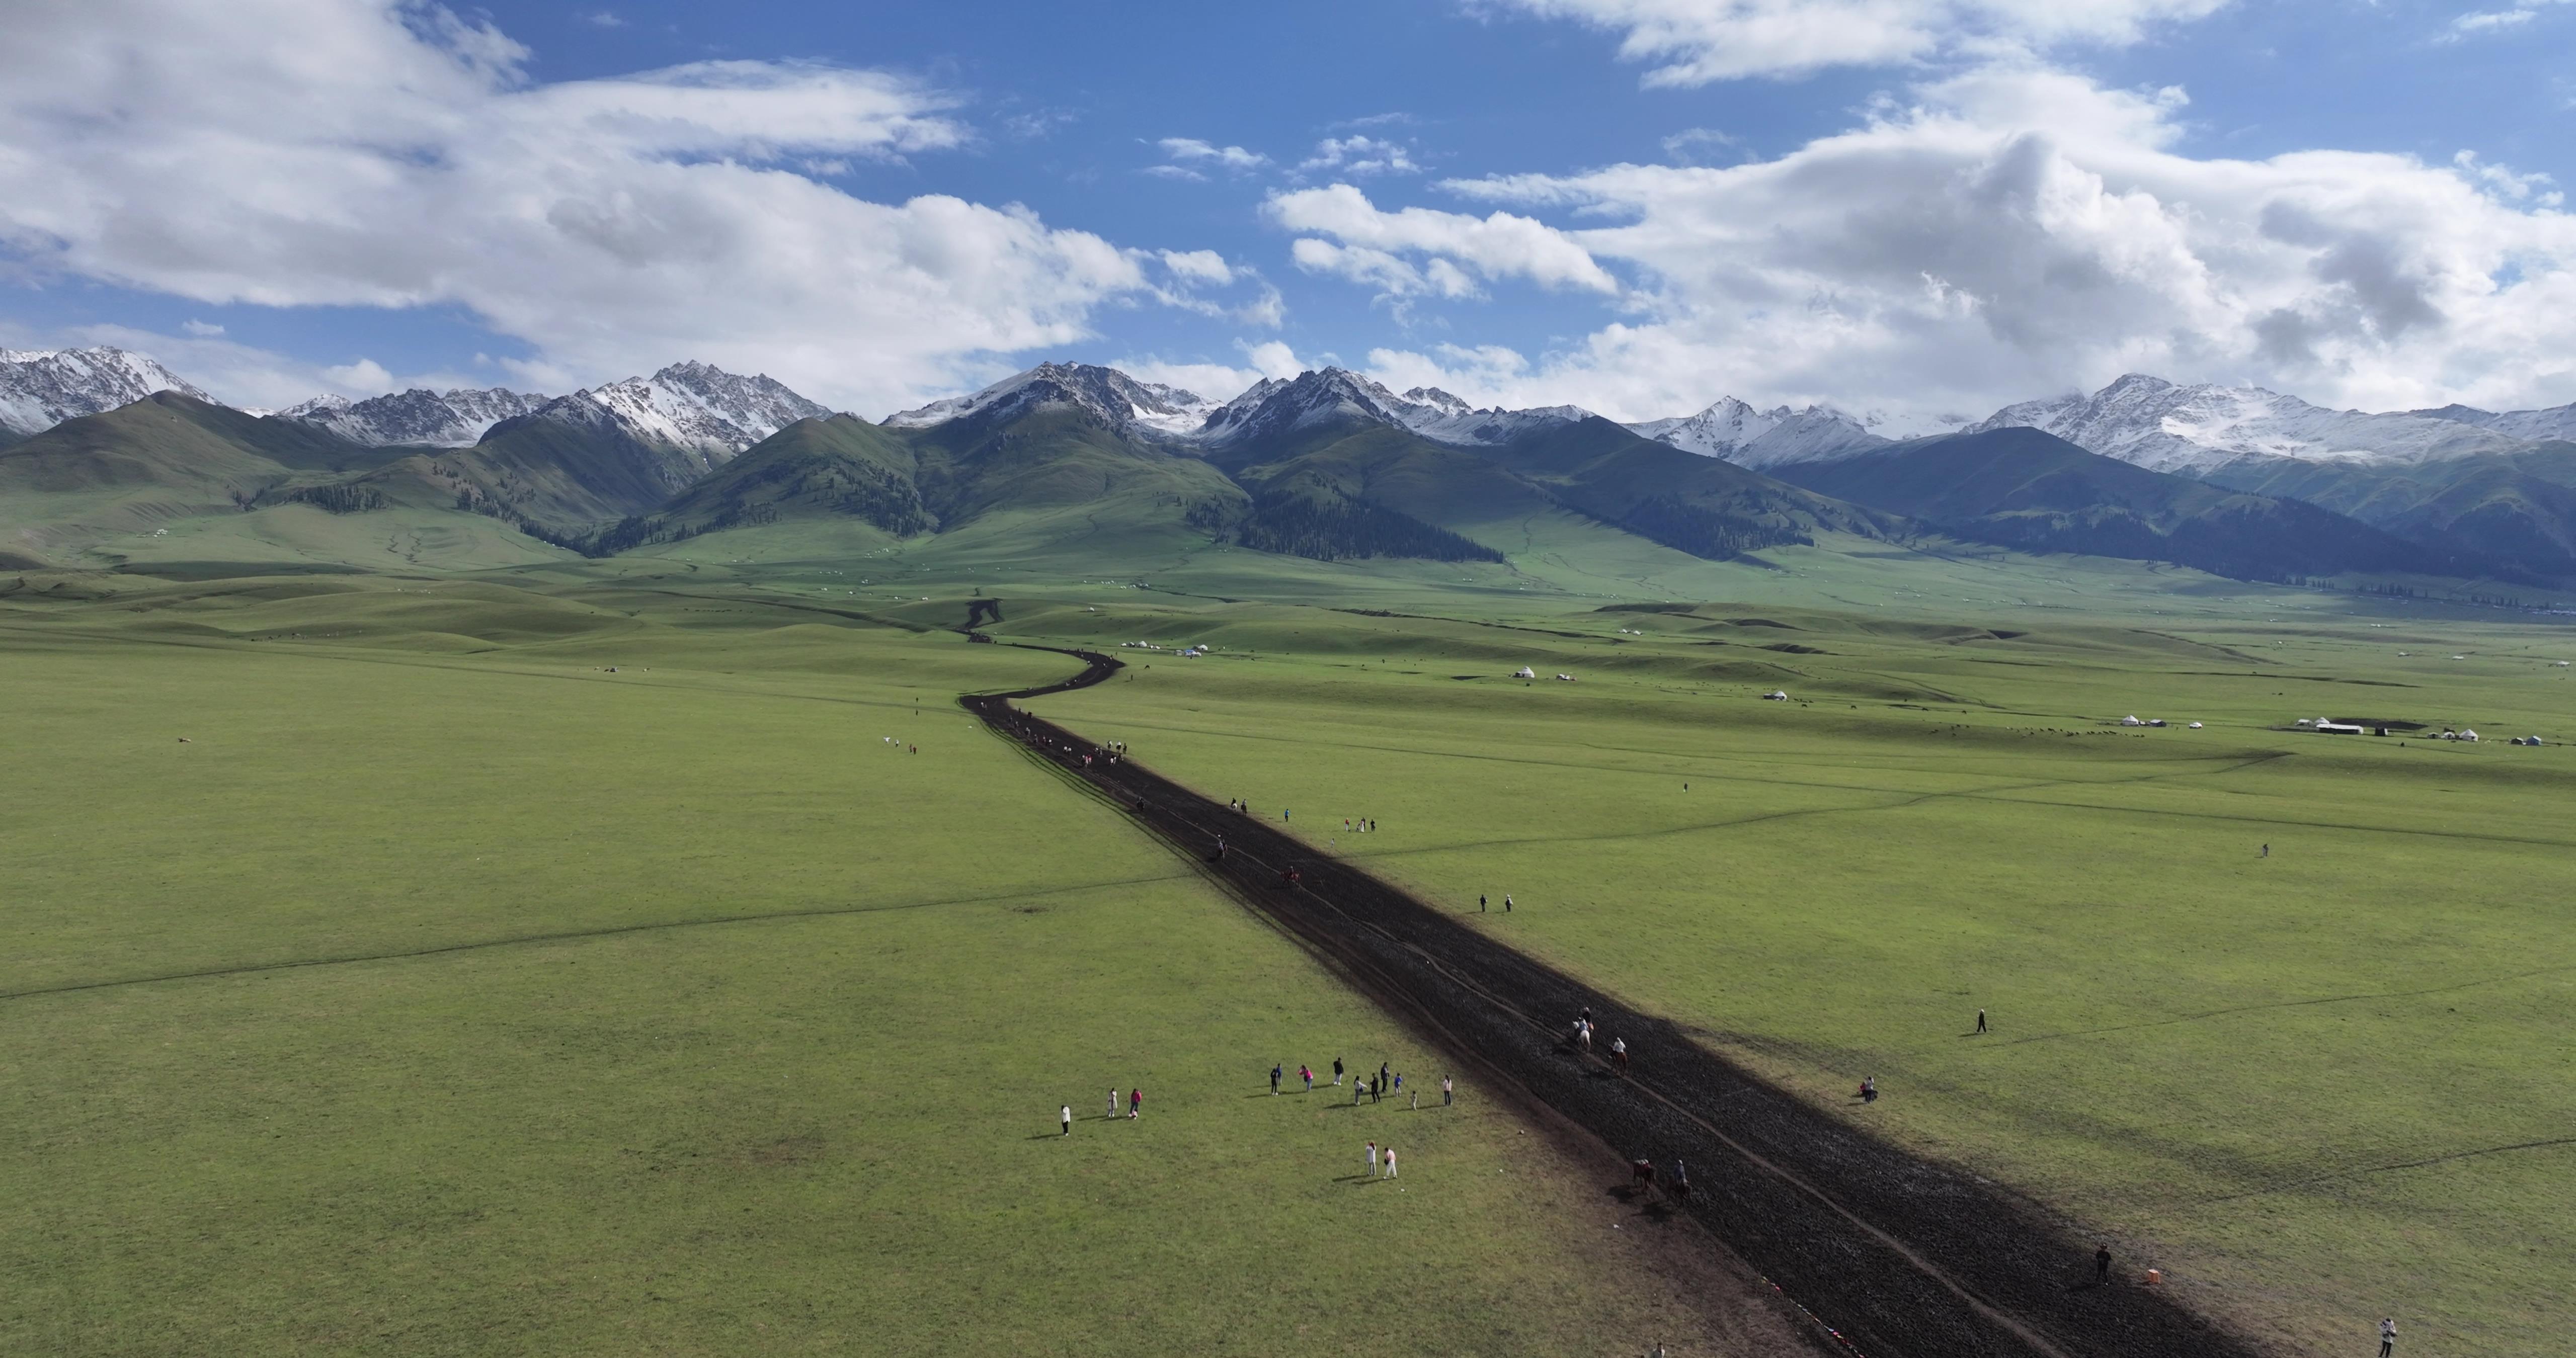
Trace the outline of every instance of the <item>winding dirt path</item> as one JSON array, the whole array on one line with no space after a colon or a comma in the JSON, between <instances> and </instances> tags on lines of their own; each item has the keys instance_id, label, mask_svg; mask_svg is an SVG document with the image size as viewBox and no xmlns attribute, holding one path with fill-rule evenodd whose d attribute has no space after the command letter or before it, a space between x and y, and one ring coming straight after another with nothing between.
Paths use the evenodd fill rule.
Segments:
<instances>
[{"instance_id":1,"label":"winding dirt path","mask_svg":"<svg viewBox=\"0 0 2576 1358\"><path fill-rule=\"evenodd\" d=\"M1807 1105L1691 1041L1668 1020L1635 1011L1357 868L1314 850L1277 825L1234 811L1130 761L1082 760L1096 745L1012 703L1107 681L1122 665L1101 653L1031 645L1085 662L1080 675L1040 688L960 698L962 706L1077 785L1107 799L1258 912L1323 955L1381 1005L1415 1023L1436 1042L1632 1158L1689 1162L1694 1193L1684 1209L1849 1347L1876 1358L2250 1358L2259 1351L2155 1290L2128 1282L2094 1285L2091 1241L2022 1198L1957 1170L1925 1160ZM1573 1018L1588 1006L1602 1037L1626 1040L1634 1073L1624 1079L1567 1040Z\"/></svg>"}]
</instances>

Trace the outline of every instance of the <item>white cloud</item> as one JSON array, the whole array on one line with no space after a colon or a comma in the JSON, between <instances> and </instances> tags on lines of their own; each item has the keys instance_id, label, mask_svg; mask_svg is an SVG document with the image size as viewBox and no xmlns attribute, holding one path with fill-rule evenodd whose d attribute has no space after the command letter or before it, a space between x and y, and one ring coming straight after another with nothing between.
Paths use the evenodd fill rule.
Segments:
<instances>
[{"instance_id":1,"label":"white cloud","mask_svg":"<svg viewBox=\"0 0 2576 1358\"><path fill-rule=\"evenodd\" d=\"M1289 345L1275 340L1256 343L1237 341L1247 366L1202 362L1172 361L1153 356L1121 358L1111 365L1141 380L1177 386L1201 396L1222 401L1230 399L1264 378L1288 379L1315 365L1300 359Z\"/></svg>"},{"instance_id":2,"label":"white cloud","mask_svg":"<svg viewBox=\"0 0 2576 1358\"><path fill-rule=\"evenodd\" d=\"M1211 250L1183 252L1166 250L1159 252L1159 258L1176 277L1195 282L1220 285L1233 281L1234 272L1219 253Z\"/></svg>"},{"instance_id":3,"label":"white cloud","mask_svg":"<svg viewBox=\"0 0 2576 1358\"><path fill-rule=\"evenodd\" d=\"M1564 210L1605 223L1564 230L1529 221L1522 236L1573 258L1627 263L1639 279L1621 299L1635 314L1542 356L1525 371L1417 354L1472 399L1578 403L1629 419L1687 412L1723 394L1880 408L1917 427L2141 370L2183 380L2252 381L2328 403L2383 409L2466 401L2495 408L2576 400L2576 224L2538 179L2470 158L2439 165L2395 155L2308 151L2261 160L2199 160L2179 153L2180 92L2113 91L2044 67L1994 66L1927 86L1853 129L1772 159L1721 168L1624 164L1574 176L1515 176L1443 185L1470 198ZM1298 199L1298 222L1345 222L1345 244L1394 248L1364 227L1386 216L1345 197ZM1371 358L1382 368L1413 362L1393 353ZM1443 226L1476 219L1429 212Z\"/></svg>"},{"instance_id":4,"label":"white cloud","mask_svg":"<svg viewBox=\"0 0 2576 1358\"><path fill-rule=\"evenodd\" d=\"M1701 127L1692 127L1661 138L1661 145L1667 154L1688 158L1706 154L1718 148L1730 148L1741 144L1738 137L1719 130Z\"/></svg>"},{"instance_id":5,"label":"white cloud","mask_svg":"<svg viewBox=\"0 0 2576 1358\"><path fill-rule=\"evenodd\" d=\"M1951 56L1983 57L2040 51L2066 44L2120 45L2136 41L2156 22L2200 18L2220 8L2227 0L1493 0L1542 17L1570 19L1622 33L1621 57L1658 64L1644 78L1649 86L1688 86L1744 77L1799 75L1830 67L1902 64Z\"/></svg>"},{"instance_id":6,"label":"white cloud","mask_svg":"<svg viewBox=\"0 0 2576 1358\"><path fill-rule=\"evenodd\" d=\"M581 15L582 20L594 26L604 28L620 28L626 26L627 21L612 11L598 10Z\"/></svg>"},{"instance_id":7,"label":"white cloud","mask_svg":"<svg viewBox=\"0 0 2576 1358\"><path fill-rule=\"evenodd\" d=\"M1354 186L1339 184L1272 195L1264 207L1271 219L1288 230L1316 233L1294 242L1291 255L1301 268L1371 283L1389 295L1470 296L1477 290L1469 272L1487 279L1524 278L1544 286L1617 293L1618 283L1573 236L1528 217L1497 211L1485 217L1420 208L1382 211ZM1402 256L1429 256L1419 268Z\"/></svg>"},{"instance_id":8,"label":"white cloud","mask_svg":"<svg viewBox=\"0 0 2576 1358\"><path fill-rule=\"evenodd\" d=\"M198 338L214 338L223 336L226 332L222 325L192 320L183 323L181 329L187 335Z\"/></svg>"},{"instance_id":9,"label":"white cloud","mask_svg":"<svg viewBox=\"0 0 2576 1358\"><path fill-rule=\"evenodd\" d=\"M372 359L362 357L353 363L322 368L322 375L334 387L344 390L354 390L368 392L384 392L392 389L394 380L390 371Z\"/></svg>"},{"instance_id":10,"label":"white cloud","mask_svg":"<svg viewBox=\"0 0 2576 1358\"><path fill-rule=\"evenodd\" d=\"M1245 171L1256 169L1268 163L1268 156L1237 146L1218 146L1200 139L1175 137L1162 139L1158 144L1170 160L1177 163L1205 163L1228 170Z\"/></svg>"},{"instance_id":11,"label":"white cloud","mask_svg":"<svg viewBox=\"0 0 2576 1358\"><path fill-rule=\"evenodd\" d=\"M1344 138L1327 138L1318 143L1313 155L1299 163L1298 170L1309 172L1327 171L1346 177L1419 173L1421 168L1411 157L1408 148L1401 144L1363 135L1355 135Z\"/></svg>"},{"instance_id":12,"label":"white cloud","mask_svg":"<svg viewBox=\"0 0 2576 1358\"><path fill-rule=\"evenodd\" d=\"M2473 11L2457 15L2441 36L2444 41L2454 41L2517 28L2534 20L2541 9L2552 4L2569 3L2571 0L2521 0L2514 8L2492 11Z\"/></svg>"},{"instance_id":13,"label":"white cloud","mask_svg":"<svg viewBox=\"0 0 2576 1358\"><path fill-rule=\"evenodd\" d=\"M1388 252L1367 247L1348 247L1313 238L1302 238L1292 243L1291 260L1307 272L1334 276L1373 287L1385 298L1406 298L1429 294L1453 299L1478 295L1473 280L1446 259L1433 258L1421 269Z\"/></svg>"},{"instance_id":14,"label":"white cloud","mask_svg":"<svg viewBox=\"0 0 2576 1358\"><path fill-rule=\"evenodd\" d=\"M796 63L708 62L621 78L537 84L524 73L525 50L490 25L400 0L100 0L19 9L0 55L0 243L28 266L216 304L463 307L538 354L518 372L557 384L614 379L687 356L772 375L833 404L889 409L946 388L996 355L1065 344L1089 334L1092 310L1114 298L1151 295L1141 257L1088 233L1050 228L1031 211L932 195L897 204L868 202L796 172L806 163L866 164L954 146L966 138L941 92L886 74Z\"/></svg>"}]
</instances>

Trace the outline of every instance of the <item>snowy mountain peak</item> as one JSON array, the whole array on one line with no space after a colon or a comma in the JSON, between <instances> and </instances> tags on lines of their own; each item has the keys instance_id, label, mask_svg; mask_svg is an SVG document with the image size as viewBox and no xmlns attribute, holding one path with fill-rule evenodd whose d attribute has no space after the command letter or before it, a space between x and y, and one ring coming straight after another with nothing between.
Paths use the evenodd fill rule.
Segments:
<instances>
[{"instance_id":1,"label":"snowy mountain peak","mask_svg":"<svg viewBox=\"0 0 2576 1358\"><path fill-rule=\"evenodd\" d=\"M1211 414L1199 434L1204 439L1220 443L1279 433L1331 421L1358 421L1396 426L1434 441L1461 446L1498 446L1528 433L1588 419L1591 413L1573 405L1524 410L1474 409L1461 399L1438 389L1418 387L1399 397L1372 379L1336 367L1305 371L1293 379L1266 379Z\"/></svg>"},{"instance_id":2,"label":"snowy mountain peak","mask_svg":"<svg viewBox=\"0 0 2576 1358\"><path fill-rule=\"evenodd\" d=\"M2130 373L2089 396L2077 394L2011 405L1965 432L2016 426L2035 427L2098 453L2159 471L2197 474L2245 457L2405 464L2514 449L2523 441L2518 436L2479 424L2423 413L2375 414L2324 409L2292 397L2251 386L2179 385L2148 376Z\"/></svg>"},{"instance_id":3,"label":"snowy mountain peak","mask_svg":"<svg viewBox=\"0 0 2576 1358\"><path fill-rule=\"evenodd\" d=\"M926 428L969 417L1001 419L1047 404L1077 407L1124 433L1139 429L1169 436L1193 435L1218 404L1181 388L1140 381L1117 369L1091 365L1048 362L970 395L950 398L889 416L882 424L896 428Z\"/></svg>"},{"instance_id":4,"label":"snowy mountain peak","mask_svg":"<svg viewBox=\"0 0 2576 1358\"><path fill-rule=\"evenodd\" d=\"M2463 405L2454 404L2434 409L2406 412L2414 415L2471 425L2517 438L2535 441L2576 441L2576 404L2542 409L2497 413Z\"/></svg>"},{"instance_id":5,"label":"snowy mountain peak","mask_svg":"<svg viewBox=\"0 0 2576 1358\"><path fill-rule=\"evenodd\" d=\"M67 419L101 413L169 389L200 400L212 400L205 392L175 375L151 357L111 347L23 351L0 349L0 429L13 437L31 436Z\"/></svg>"},{"instance_id":6,"label":"snowy mountain peak","mask_svg":"<svg viewBox=\"0 0 2576 1358\"><path fill-rule=\"evenodd\" d=\"M357 401L335 395L316 396L278 413L281 417L299 420L361 444L371 446L414 445L462 448L476 443L498 421L535 412L550 398L500 389L453 389L443 394L416 388Z\"/></svg>"},{"instance_id":7,"label":"snowy mountain peak","mask_svg":"<svg viewBox=\"0 0 2576 1358\"><path fill-rule=\"evenodd\" d=\"M525 417L620 434L639 442L680 449L695 455L702 467L716 466L800 419L827 416L833 412L764 375L742 377L704 363L688 362L669 366L648 377L629 378L542 402Z\"/></svg>"},{"instance_id":8,"label":"snowy mountain peak","mask_svg":"<svg viewBox=\"0 0 2576 1358\"><path fill-rule=\"evenodd\" d=\"M1889 441L1871 432L1862 420L1832 407L1812 404L1800 410L1784 404L1764 412L1738 399L1727 396L1696 415L1629 426L1633 431L1684 450L1753 467L1832 459L1881 445Z\"/></svg>"},{"instance_id":9,"label":"snowy mountain peak","mask_svg":"<svg viewBox=\"0 0 2576 1358\"><path fill-rule=\"evenodd\" d=\"M1404 392L1402 399L1408 402L1437 410L1446 415L1459 416L1473 413L1473 408L1464 400L1439 388L1417 387Z\"/></svg>"}]
</instances>

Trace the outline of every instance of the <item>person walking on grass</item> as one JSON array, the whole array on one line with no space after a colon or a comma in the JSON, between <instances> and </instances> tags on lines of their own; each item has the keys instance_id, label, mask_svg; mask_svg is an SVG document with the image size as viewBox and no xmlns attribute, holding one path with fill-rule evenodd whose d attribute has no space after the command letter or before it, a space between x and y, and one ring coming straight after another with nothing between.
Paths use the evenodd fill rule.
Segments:
<instances>
[{"instance_id":1,"label":"person walking on grass","mask_svg":"<svg viewBox=\"0 0 2576 1358\"><path fill-rule=\"evenodd\" d=\"M1130 1090L1129 1099L1129 1111L1128 1115L1131 1120L1137 1119L1140 1113L1142 1100L1141 1087Z\"/></svg>"},{"instance_id":2,"label":"person walking on grass","mask_svg":"<svg viewBox=\"0 0 2576 1358\"><path fill-rule=\"evenodd\" d=\"M1301 1078L1305 1092L1312 1093L1315 1075L1312 1069L1301 1063L1299 1074Z\"/></svg>"},{"instance_id":3,"label":"person walking on grass","mask_svg":"<svg viewBox=\"0 0 2576 1358\"><path fill-rule=\"evenodd\" d=\"M1409 1097L1410 1102L1409 1107L1409 1111L1419 1111L1419 1088L1417 1084L1416 1088Z\"/></svg>"},{"instance_id":4,"label":"person walking on grass","mask_svg":"<svg viewBox=\"0 0 2576 1358\"><path fill-rule=\"evenodd\" d=\"M1355 1076L1352 1082L1353 1099L1354 1107L1359 1104L1363 1095L1366 1091L1366 1085Z\"/></svg>"},{"instance_id":5,"label":"person walking on grass","mask_svg":"<svg viewBox=\"0 0 2576 1358\"><path fill-rule=\"evenodd\" d=\"M1069 1104L1061 1107L1062 1135L1068 1137L1070 1136L1072 1116Z\"/></svg>"},{"instance_id":6,"label":"person walking on grass","mask_svg":"<svg viewBox=\"0 0 2576 1358\"><path fill-rule=\"evenodd\" d=\"M1107 1116L1114 1119L1117 1115L1119 1102L1119 1091L1114 1087L1108 1092L1107 1107Z\"/></svg>"},{"instance_id":7,"label":"person walking on grass","mask_svg":"<svg viewBox=\"0 0 2576 1358\"><path fill-rule=\"evenodd\" d=\"M1981 1007L1977 1012L1975 1024L1975 1032L1982 1035L1988 1032L1988 1022L1986 1010Z\"/></svg>"},{"instance_id":8,"label":"person walking on grass","mask_svg":"<svg viewBox=\"0 0 2576 1358\"><path fill-rule=\"evenodd\" d=\"M1505 901L1506 913L1511 913L1513 908L1513 898L1510 893L1506 893Z\"/></svg>"},{"instance_id":9,"label":"person walking on grass","mask_svg":"<svg viewBox=\"0 0 2576 1358\"><path fill-rule=\"evenodd\" d=\"M1385 1151L1386 1177L1390 1179L1397 1177L1397 1168L1396 1155L1390 1145Z\"/></svg>"},{"instance_id":10,"label":"person walking on grass","mask_svg":"<svg viewBox=\"0 0 2576 1358\"><path fill-rule=\"evenodd\" d=\"M1487 912L1488 906L1488 899L1486 895L1480 893L1479 900L1479 912L1483 913Z\"/></svg>"},{"instance_id":11,"label":"person walking on grass","mask_svg":"<svg viewBox=\"0 0 2576 1358\"><path fill-rule=\"evenodd\" d=\"M2396 1327L2392 1318L2383 1318L2379 1326L2379 1358L2393 1358L2393 1351L2396 1340Z\"/></svg>"},{"instance_id":12,"label":"person walking on grass","mask_svg":"<svg viewBox=\"0 0 2576 1358\"><path fill-rule=\"evenodd\" d=\"M1345 1070L1344 1061L1337 1057L1333 1063L1333 1086L1337 1088L1341 1086Z\"/></svg>"},{"instance_id":13,"label":"person walking on grass","mask_svg":"<svg viewBox=\"0 0 2576 1358\"><path fill-rule=\"evenodd\" d=\"M2267 842L2261 846L2260 857L2268 859L2269 854L2269 847Z\"/></svg>"},{"instance_id":14,"label":"person walking on grass","mask_svg":"<svg viewBox=\"0 0 2576 1358\"><path fill-rule=\"evenodd\" d=\"M1454 1091L1452 1078L1444 1073L1441 1084L1442 1094L1442 1103L1444 1107L1450 1106L1453 1102Z\"/></svg>"},{"instance_id":15,"label":"person walking on grass","mask_svg":"<svg viewBox=\"0 0 2576 1358\"><path fill-rule=\"evenodd\" d=\"M1379 1175L1379 1149L1374 1141L1370 1141L1366 1143L1368 1175L1373 1179Z\"/></svg>"},{"instance_id":16,"label":"person walking on grass","mask_svg":"<svg viewBox=\"0 0 2576 1358\"><path fill-rule=\"evenodd\" d=\"M2094 1258L2097 1285L2108 1285L2113 1257L2106 1244L2099 1247Z\"/></svg>"},{"instance_id":17,"label":"person walking on grass","mask_svg":"<svg viewBox=\"0 0 2576 1358\"><path fill-rule=\"evenodd\" d=\"M1271 1093L1275 1096L1279 1094L1283 1070L1282 1064L1275 1064L1270 1074Z\"/></svg>"}]
</instances>

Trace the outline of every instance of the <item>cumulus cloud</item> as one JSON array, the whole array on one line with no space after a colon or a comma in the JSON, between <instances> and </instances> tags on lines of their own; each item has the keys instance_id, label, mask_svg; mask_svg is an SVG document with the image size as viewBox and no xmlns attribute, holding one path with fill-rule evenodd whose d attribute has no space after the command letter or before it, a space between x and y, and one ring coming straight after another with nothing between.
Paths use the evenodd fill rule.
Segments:
<instances>
[{"instance_id":1,"label":"cumulus cloud","mask_svg":"<svg viewBox=\"0 0 2576 1358\"><path fill-rule=\"evenodd\" d=\"M1576 20L1622 34L1620 53L1627 60L1657 63L1644 79L1649 86L1690 86L1743 77L1800 75L1831 67L1899 64L1945 57L2037 52L2068 44L2118 45L2136 41L2156 22L2200 18L2220 8L2227 0L1495 0L1500 4L1544 17Z\"/></svg>"},{"instance_id":2,"label":"cumulus cloud","mask_svg":"<svg viewBox=\"0 0 2576 1358\"><path fill-rule=\"evenodd\" d=\"M405 0L97 0L21 10L0 56L0 246L22 266L215 303L462 307L538 353L521 375L597 382L689 357L771 374L828 401L871 408L900 406L1005 353L1064 344L1089 334L1089 314L1107 300L1151 293L1145 257L1084 232L1052 229L1030 211L934 195L878 204L815 181L806 168L863 165L956 146L968 136L943 93L888 74L798 63L711 61L612 79L537 84L525 72L526 50L490 24Z\"/></svg>"},{"instance_id":3,"label":"cumulus cloud","mask_svg":"<svg viewBox=\"0 0 2576 1358\"><path fill-rule=\"evenodd\" d=\"M1339 184L1275 194L1265 203L1266 214L1281 227L1308 234L1292 244L1292 260L1310 272L1333 274L1377 286L1384 295L1466 297L1477 292L1473 275L1489 279L1522 278L1547 287L1617 293L1620 285L1573 236L1528 217L1497 210L1485 217L1415 207L1386 212L1354 186ZM1426 257L1418 266L1406 256Z\"/></svg>"},{"instance_id":4,"label":"cumulus cloud","mask_svg":"<svg viewBox=\"0 0 2576 1358\"><path fill-rule=\"evenodd\" d=\"M2133 369L2185 380L2252 381L2329 403L2387 410L2462 400L2498 408L2576 400L2576 223L2541 180L2468 157L2436 165L2399 155L2307 151L2260 160L2195 159L2179 152L2182 94L2110 90L2048 68L1997 65L1931 84L1847 130L1776 158L1726 167L1618 165L1579 175L1495 177L1443 185L1459 195L1598 223L1558 229L1524 217L1514 239L1545 243L1555 259L1625 263L1637 279L1621 300L1633 313L1520 368L1429 353L1371 358L1479 400L1576 402L1629 419L1683 413L1724 394L1881 408L1917 429L2043 393L2095 386ZM1282 219L1363 247L1432 249L1469 216L1424 212L1408 235L1346 188L1273 208Z\"/></svg>"},{"instance_id":5,"label":"cumulus cloud","mask_svg":"<svg viewBox=\"0 0 2576 1358\"><path fill-rule=\"evenodd\" d=\"M1305 172L1328 172L1347 177L1418 173L1420 168L1403 144L1364 135L1354 135L1342 138L1326 138L1317 144L1314 154L1299 163L1298 170Z\"/></svg>"}]
</instances>

